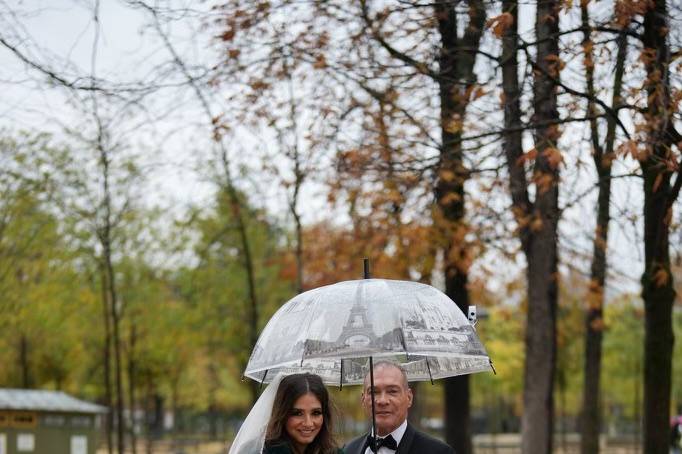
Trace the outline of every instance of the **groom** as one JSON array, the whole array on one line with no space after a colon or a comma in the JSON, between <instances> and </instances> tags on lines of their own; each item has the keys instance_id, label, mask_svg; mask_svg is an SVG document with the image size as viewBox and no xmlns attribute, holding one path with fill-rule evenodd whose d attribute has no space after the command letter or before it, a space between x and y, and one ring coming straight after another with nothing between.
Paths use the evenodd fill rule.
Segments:
<instances>
[{"instance_id":1,"label":"groom","mask_svg":"<svg viewBox=\"0 0 682 454\"><path fill-rule=\"evenodd\" d=\"M374 364L374 393L376 428L378 437L377 442L378 450L375 454L454 454L454 450L446 444L428 435L414 429L407 421L408 410L411 406L413 397L412 392L408 385L406 373L401 367L394 363L382 361ZM370 442L370 434L365 434L349 442L344 449L345 454L374 454ZM361 401L366 413L371 419L372 411L372 403L369 376L365 376Z\"/></svg>"}]
</instances>

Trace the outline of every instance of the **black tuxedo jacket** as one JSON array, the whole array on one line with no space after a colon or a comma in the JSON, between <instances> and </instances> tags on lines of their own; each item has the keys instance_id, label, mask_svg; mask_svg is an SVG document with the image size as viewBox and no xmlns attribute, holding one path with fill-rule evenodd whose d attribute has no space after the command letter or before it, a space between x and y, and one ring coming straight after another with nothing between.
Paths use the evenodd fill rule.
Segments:
<instances>
[{"instance_id":1,"label":"black tuxedo jacket","mask_svg":"<svg viewBox=\"0 0 682 454\"><path fill-rule=\"evenodd\" d=\"M398 446L397 454L454 454L454 450L450 446L431 436L416 430L408 423L406 430ZM364 454L363 450L368 433L350 441L344 448L344 454Z\"/></svg>"}]
</instances>

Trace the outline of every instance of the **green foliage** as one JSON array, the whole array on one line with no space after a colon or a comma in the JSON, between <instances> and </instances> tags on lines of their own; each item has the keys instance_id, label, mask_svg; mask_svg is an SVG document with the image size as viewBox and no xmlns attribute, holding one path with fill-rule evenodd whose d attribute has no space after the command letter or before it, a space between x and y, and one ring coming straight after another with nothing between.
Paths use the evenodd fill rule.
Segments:
<instances>
[{"instance_id":1,"label":"green foliage","mask_svg":"<svg viewBox=\"0 0 682 454\"><path fill-rule=\"evenodd\" d=\"M607 412L614 415L619 414L632 418L641 413L641 407L643 376L642 377L643 363L644 315L641 298L631 295L625 295L610 302L607 306L605 312L606 331L603 348L602 395L604 407Z\"/></svg>"},{"instance_id":2,"label":"green foliage","mask_svg":"<svg viewBox=\"0 0 682 454\"><path fill-rule=\"evenodd\" d=\"M51 209L54 185L51 176L52 164L63 159L62 152L49 146L47 136L20 135L17 139L0 139L0 157L4 171L0 173L0 258L0 327L3 335L0 339L0 363L14 365L0 369L0 380L11 386L44 386L61 388L72 385L70 370L81 357L84 332L82 304L87 295L78 291L78 276L73 264L73 255L62 239L59 220Z\"/></svg>"},{"instance_id":3,"label":"green foliage","mask_svg":"<svg viewBox=\"0 0 682 454\"><path fill-rule=\"evenodd\" d=\"M227 193L218 193L213 207L195 218L191 228L195 229L198 238L193 249L199 264L195 267L182 269L177 274L180 291L193 310L193 329L197 332L208 370L206 380L213 386L222 405L236 404L245 405L244 392L231 392L240 388L237 383L245 366L252 347L249 338L250 297L248 291L244 251L237 222L234 217L234 210ZM283 252L280 245L281 235L277 228L270 223L263 211L249 207L244 194L239 194L241 214L246 224L246 232L251 256L255 270L255 287L259 314L258 325L260 330L280 304L293 296L293 282L282 280L280 264ZM216 367L224 373L210 372Z\"/></svg>"}]
</instances>

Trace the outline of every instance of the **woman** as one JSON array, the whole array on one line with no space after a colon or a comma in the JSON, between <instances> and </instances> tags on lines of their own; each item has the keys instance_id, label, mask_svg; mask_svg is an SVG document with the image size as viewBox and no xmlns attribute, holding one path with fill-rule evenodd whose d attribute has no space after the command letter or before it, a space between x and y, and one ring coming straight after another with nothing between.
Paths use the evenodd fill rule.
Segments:
<instances>
[{"instance_id":1,"label":"woman","mask_svg":"<svg viewBox=\"0 0 682 454\"><path fill-rule=\"evenodd\" d=\"M264 454L337 454L341 452L336 446L332 434L333 421L329 395L320 377L309 373L304 373L285 376L279 384L266 434Z\"/></svg>"},{"instance_id":2,"label":"woman","mask_svg":"<svg viewBox=\"0 0 682 454\"><path fill-rule=\"evenodd\" d=\"M309 373L304 373L286 376L279 374L263 392L245 420L230 447L229 454L342 454L342 451L336 448L333 438L332 425L333 421L331 404L328 393L320 377Z\"/></svg>"}]
</instances>

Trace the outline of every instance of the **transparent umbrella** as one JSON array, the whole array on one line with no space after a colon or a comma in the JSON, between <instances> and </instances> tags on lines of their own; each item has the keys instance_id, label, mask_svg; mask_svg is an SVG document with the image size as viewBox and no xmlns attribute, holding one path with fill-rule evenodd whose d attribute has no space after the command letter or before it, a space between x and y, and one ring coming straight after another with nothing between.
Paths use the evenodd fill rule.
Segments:
<instances>
[{"instance_id":1,"label":"transparent umbrella","mask_svg":"<svg viewBox=\"0 0 682 454\"><path fill-rule=\"evenodd\" d=\"M416 282L379 279L363 279L342 282L314 289L300 294L285 303L272 317L262 332L252 353L244 375L262 383L269 383L279 373L311 372L321 376L324 382L331 385L361 384L373 360L388 360L401 363L407 373L409 381L423 381L493 370L492 363L473 326L453 301L434 287Z\"/></svg>"}]
</instances>

